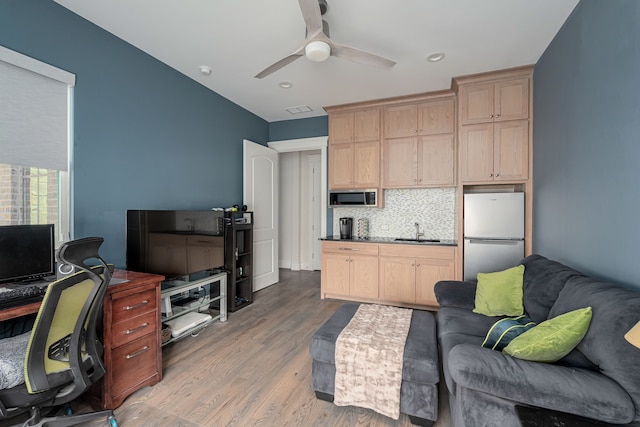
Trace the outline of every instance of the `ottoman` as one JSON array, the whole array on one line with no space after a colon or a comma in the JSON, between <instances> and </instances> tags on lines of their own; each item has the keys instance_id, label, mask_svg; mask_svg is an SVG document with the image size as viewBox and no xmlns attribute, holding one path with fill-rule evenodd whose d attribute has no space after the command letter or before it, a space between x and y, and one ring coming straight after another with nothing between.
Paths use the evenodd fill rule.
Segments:
<instances>
[{"instance_id":1,"label":"ottoman","mask_svg":"<svg viewBox=\"0 0 640 427\"><path fill-rule=\"evenodd\" d=\"M437 419L439 370L438 353L436 334L436 323L433 315L429 311L414 310L404 350L402 378L400 396L400 412L409 415L411 422L416 425L429 426ZM317 398L331 402L333 401L335 378L335 343L343 328L348 324L358 308L360 304L343 304L336 311L313 335L310 345L310 355L312 359L312 386Z\"/></svg>"}]
</instances>

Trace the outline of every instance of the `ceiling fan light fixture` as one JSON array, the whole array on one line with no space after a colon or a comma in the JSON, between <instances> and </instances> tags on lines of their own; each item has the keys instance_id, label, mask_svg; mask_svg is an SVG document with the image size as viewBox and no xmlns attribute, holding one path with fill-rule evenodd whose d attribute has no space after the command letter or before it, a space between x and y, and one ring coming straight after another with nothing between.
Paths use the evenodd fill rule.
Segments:
<instances>
[{"instance_id":1,"label":"ceiling fan light fixture","mask_svg":"<svg viewBox=\"0 0 640 427\"><path fill-rule=\"evenodd\" d=\"M307 44L305 48L305 56L310 60L316 62L322 62L326 60L330 56L331 50L329 44L323 41L319 40L315 40Z\"/></svg>"}]
</instances>

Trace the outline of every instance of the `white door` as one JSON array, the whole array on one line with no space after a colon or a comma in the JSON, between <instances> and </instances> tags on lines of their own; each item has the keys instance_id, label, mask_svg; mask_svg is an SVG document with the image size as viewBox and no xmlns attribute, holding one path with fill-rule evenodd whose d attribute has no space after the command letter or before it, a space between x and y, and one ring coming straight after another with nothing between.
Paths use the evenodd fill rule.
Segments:
<instances>
[{"instance_id":1,"label":"white door","mask_svg":"<svg viewBox=\"0 0 640 427\"><path fill-rule=\"evenodd\" d=\"M279 278L278 263L278 156L277 151L244 139L243 144L243 202L249 210L254 212L253 266L254 292L278 282Z\"/></svg>"},{"instance_id":2,"label":"white door","mask_svg":"<svg viewBox=\"0 0 640 427\"><path fill-rule=\"evenodd\" d=\"M321 207L320 203L321 199L321 188L320 155L307 156L310 164L309 170L310 176L309 180L310 184L309 194L311 196L309 201L310 205L311 231L310 246L310 252L312 260L311 265L312 270L321 270L321 244L320 240L321 234Z\"/></svg>"}]
</instances>

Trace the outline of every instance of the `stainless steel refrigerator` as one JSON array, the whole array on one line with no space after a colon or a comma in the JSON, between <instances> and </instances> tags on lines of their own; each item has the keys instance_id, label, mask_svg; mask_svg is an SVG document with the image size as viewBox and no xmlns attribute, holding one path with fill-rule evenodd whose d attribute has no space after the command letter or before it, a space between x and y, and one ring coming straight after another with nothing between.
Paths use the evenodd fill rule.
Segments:
<instances>
[{"instance_id":1,"label":"stainless steel refrigerator","mask_svg":"<svg viewBox=\"0 0 640 427\"><path fill-rule=\"evenodd\" d=\"M476 193L464 195L464 280L470 280L475 281L478 272L484 273L498 271L517 265L524 258L524 193L519 192L511 193Z\"/></svg>"}]
</instances>

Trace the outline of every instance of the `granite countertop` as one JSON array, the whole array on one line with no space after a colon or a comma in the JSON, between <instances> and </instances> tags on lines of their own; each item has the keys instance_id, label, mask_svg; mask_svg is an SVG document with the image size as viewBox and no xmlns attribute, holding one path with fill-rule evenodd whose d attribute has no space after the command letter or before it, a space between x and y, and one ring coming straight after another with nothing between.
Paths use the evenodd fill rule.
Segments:
<instances>
[{"instance_id":1,"label":"granite countertop","mask_svg":"<svg viewBox=\"0 0 640 427\"><path fill-rule=\"evenodd\" d=\"M428 239L422 239L419 241L396 240L396 238L388 237L370 237L368 240L355 238L349 239L342 239L338 236L328 236L319 239L325 241L337 241L359 243L373 243L378 244L382 243L387 244L402 244L425 245L448 246L457 246L457 240L450 240L440 239L436 241Z\"/></svg>"}]
</instances>

